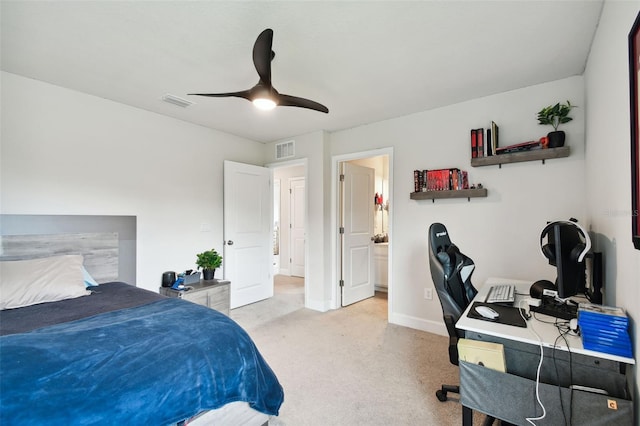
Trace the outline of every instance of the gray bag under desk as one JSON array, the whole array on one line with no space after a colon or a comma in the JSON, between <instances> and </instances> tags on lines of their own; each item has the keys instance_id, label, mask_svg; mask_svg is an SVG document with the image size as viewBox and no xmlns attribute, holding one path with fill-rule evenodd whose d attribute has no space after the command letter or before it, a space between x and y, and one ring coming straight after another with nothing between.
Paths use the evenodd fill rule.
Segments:
<instances>
[{"instance_id":1,"label":"gray bag under desk","mask_svg":"<svg viewBox=\"0 0 640 426\"><path fill-rule=\"evenodd\" d=\"M619 425L633 425L633 403L631 395L634 388L631 366L619 362L545 347L539 387L540 398L546 409L545 419L535 421L536 425ZM507 372L503 373L474 364L460 361L461 403L470 408L518 425L529 425L525 418L542 416L542 410L536 400L536 375L541 352L538 346L467 331L465 338L504 344ZM568 388L572 384L605 390L608 395Z\"/></svg>"}]
</instances>

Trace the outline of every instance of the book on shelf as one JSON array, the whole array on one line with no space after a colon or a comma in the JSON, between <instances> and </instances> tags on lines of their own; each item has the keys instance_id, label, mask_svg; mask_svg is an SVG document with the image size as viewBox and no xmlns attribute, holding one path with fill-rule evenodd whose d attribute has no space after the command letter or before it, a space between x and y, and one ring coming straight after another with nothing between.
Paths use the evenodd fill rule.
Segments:
<instances>
[{"instance_id":1,"label":"book on shelf","mask_svg":"<svg viewBox=\"0 0 640 426\"><path fill-rule=\"evenodd\" d=\"M485 155L485 147L484 134L484 130L485 129L481 128L480 129L476 129L477 139L477 156L478 158L486 156Z\"/></svg>"},{"instance_id":2,"label":"book on shelf","mask_svg":"<svg viewBox=\"0 0 640 426\"><path fill-rule=\"evenodd\" d=\"M473 158L477 158L478 154L477 149L477 130L473 128L470 132L471 144L471 157Z\"/></svg>"},{"instance_id":3,"label":"book on shelf","mask_svg":"<svg viewBox=\"0 0 640 426\"><path fill-rule=\"evenodd\" d=\"M525 142L514 144L503 147L496 147L496 154L502 154L518 152L529 151L535 149L541 149L540 141L528 141Z\"/></svg>"},{"instance_id":4,"label":"book on shelf","mask_svg":"<svg viewBox=\"0 0 640 426\"><path fill-rule=\"evenodd\" d=\"M423 187L422 180L422 172L419 170L414 170L414 192L421 192Z\"/></svg>"},{"instance_id":5,"label":"book on shelf","mask_svg":"<svg viewBox=\"0 0 640 426\"><path fill-rule=\"evenodd\" d=\"M492 140L492 131L489 127L486 131L486 142L487 140L486 148L487 156L493 156L494 154L493 146L491 142Z\"/></svg>"},{"instance_id":6,"label":"book on shelf","mask_svg":"<svg viewBox=\"0 0 640 426\"><path fill-rule=\"evenodd\" d=\"M498 143L499 137L499 128L497 124L493 121L491 123L491 132L490 134L491 136L489 140L491 145L491 150L494 156L495 155L497 154Z\"/></svg>"},{"instance_id":7,"label":"book on shelf","mask_svg":"<svg viewBox=\"0 0 640 426\"><path fill-rule=\"evenodd\" d=\"M453 190L468 189L468 179L467 172L456 168L449 168L447 169L421 170L414 170L414 192L438 191L447 190Z\"/></svg>"}]
</instances>

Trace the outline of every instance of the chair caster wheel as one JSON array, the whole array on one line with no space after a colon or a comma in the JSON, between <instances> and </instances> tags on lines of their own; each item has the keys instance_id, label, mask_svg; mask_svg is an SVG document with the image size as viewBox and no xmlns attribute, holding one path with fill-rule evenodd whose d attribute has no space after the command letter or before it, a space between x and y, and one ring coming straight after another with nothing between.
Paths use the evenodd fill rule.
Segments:
<instances>
[{"instance_id":1,"label":"chair caster wheel","mask_svg":"<svg viewBox=\"0 0 640 426\"><path fill-rule=\"evenodd\" d=\"M447 400L447 395L446 391L441 390L437 390L439 391L436 391L436 396L440 402L443 402Z\"/></svg>"}]
</instances>

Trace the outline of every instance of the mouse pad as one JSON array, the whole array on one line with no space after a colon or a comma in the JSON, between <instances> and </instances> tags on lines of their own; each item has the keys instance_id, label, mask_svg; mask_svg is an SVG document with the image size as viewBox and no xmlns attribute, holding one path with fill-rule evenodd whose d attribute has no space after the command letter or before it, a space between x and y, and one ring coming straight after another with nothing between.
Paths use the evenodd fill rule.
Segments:
<instances>
[{"instance_id":1,"label":"mouse pad","mask_svg":"<svg viewBox=\"0 0 640 426\"><path fill-rule=\"evenodd\" d=\"M521 327L527 327L526 322L520 314L521 309L511 306L478 302L474 302L467 315L470 318L514 326ZM499 315L499 317L495 319L486 318L475 311L475 306L486 306L496 311Z\"/></svg>"}]
</instances>

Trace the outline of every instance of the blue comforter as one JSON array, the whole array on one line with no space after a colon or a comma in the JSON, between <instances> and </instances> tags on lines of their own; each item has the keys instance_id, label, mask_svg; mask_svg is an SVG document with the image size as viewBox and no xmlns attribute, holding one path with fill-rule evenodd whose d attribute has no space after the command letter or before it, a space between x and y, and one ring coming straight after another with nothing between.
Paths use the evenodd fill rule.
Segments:
<instances>
[{"instance_id":1,"label":"blue comforter","mask_svg":"<svg viewBox=\"0 0 640 426\"><path fill-rule=\"evenodd\" d=\"M165 299L142 306L110 312L68 323L41 328L31 332L0 337L0 423L25 426L49 424L62 425L133 424L144 425L166 425L186 419L204 410L215 409L233 401L247 401L253 409L276 416L283 399L282 387L246 332L233 321L219 312L177 299Z\"/></svg>"}]
</instances>

